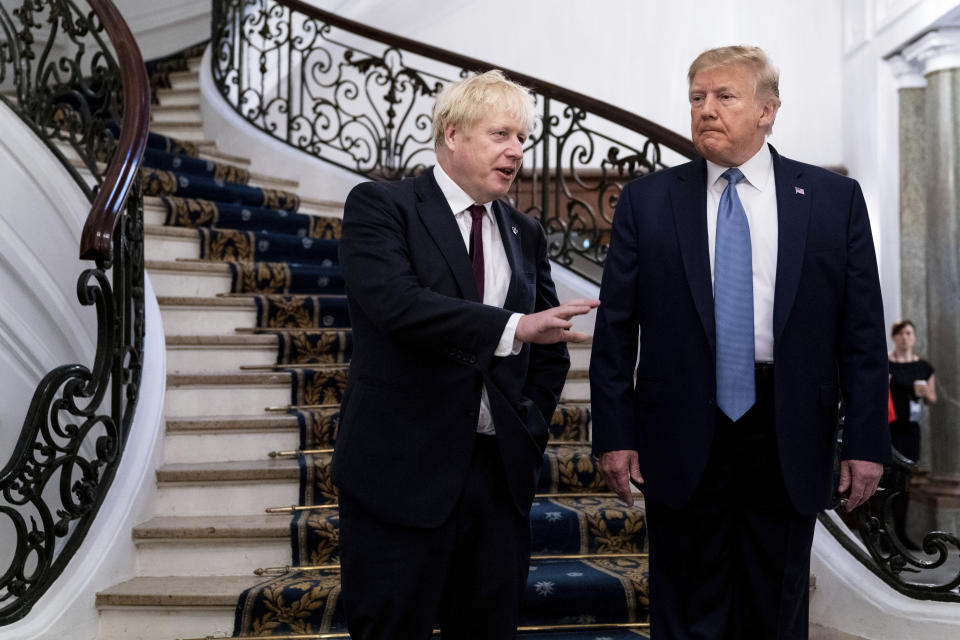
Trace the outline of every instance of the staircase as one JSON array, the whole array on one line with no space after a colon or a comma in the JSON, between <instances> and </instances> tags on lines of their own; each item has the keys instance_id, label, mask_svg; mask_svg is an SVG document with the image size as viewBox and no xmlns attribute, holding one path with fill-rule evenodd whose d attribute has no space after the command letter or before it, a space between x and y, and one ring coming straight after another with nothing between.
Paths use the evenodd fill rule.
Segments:
<instances>
[{"instance_id":1,"label":"staircase","mask_svg":"<svg viewBox=\"0 0 960 640\"><path fill-rule=\"evenodd\" d=\"M144 209L146 267L160 303L167 349L166 431L163 464L156 472L158 490L152 518L131 531L137 550L137 576L97 594L102 640L197 638L230 635L235 631L235 615L242 593L273 575L254 575L254 569L291 566L291 514L282 508L299 503L302 458L321 470L329 454L273 455L269 452L293 452L302 446L297 415L291 414L291 385L307 373L295 367L277 368L279 340L304 329L258 330L258 304L251 293L230 293L238 266L200 256L223 238L205 230L165 224L167 209L160 197L147 195ZM562 581L583 579L584 567L596 553L578 529L568 543L556 540L555 522L582 528L586 511L599 528L629 521L635 544L644 545L642 510L626 515L608 493L604 495L588 452L589 346L571 346L572 369L563 392L563 404L579 425L558 425L540 490L548 494L534 506L535 547L538 527L552 530L533 563L529 588L533 598L559 595L560 614L533 601L526 636L577 638L605 637L646 638L640 629L616 629L604 615L611 597L620 599L613 609L630 609L631 622L645 619L645 558L633 553L632 579L611 570L588 567L610 583L596 592L598 614L582 605L583 591ZM196 144L199 158L245 170L250 160L219 153L215 143L203 140L198 73L199 58L190 59L187 70L168 73L169 87L157 89L151 132ZM296 213L322 218L340 218L343 204L302 199ZM298 184L279 177L251 174L249 185L294 192ZM323 327L333 321L327 316L307 333L349 336L349 326ZM346 372L346 361L311 366L329 375ZM322 304L342 304L342 294L323 297ZM545 553L573 543L575 552ZM331 406L307 409L336 414L335 402ZM549 622L559 626L553 634L539 628ZM330 598L330 615L340 610ZM605 563L617 562L617 558L597 557ZM280 507L280 513L265 513L269 507ZM258 592L254 589L246 599L252 602ZM607 541L620 539L616 530Z\"/></svg>"}]
</instances>

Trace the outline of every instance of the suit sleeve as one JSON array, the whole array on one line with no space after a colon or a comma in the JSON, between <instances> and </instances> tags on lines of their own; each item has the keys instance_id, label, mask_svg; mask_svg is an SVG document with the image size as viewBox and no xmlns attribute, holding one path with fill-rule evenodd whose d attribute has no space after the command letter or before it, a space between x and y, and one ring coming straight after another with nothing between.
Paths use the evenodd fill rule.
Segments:
<instances>
[{"instance_id":1,"label":"suit sleeve","mask_svg":"<svg viewBox=\"0 0 960 640\"><path fill-rule=\"evenodd\" d=\"M885 463L890 460L890 437L886 414L886 401L888 390L888 368L882 299L873 240L865 202L859 185L855 183L851 198L847 242L847 257L843 306L840 320L839 371L840 385L845 404L845 416L841 458L863 460Z\"/></svg>"},{"instance_id":2,"label":"suit sleeve","mask_svg":"<svg viewBox=\"0 0 960 640\"><path fill-rule=\"evenodd\" d=\"M636 450L638 446L634 419L633 384L638 346L637 282L638 272L636 221L628 187L623 190L616 208L611 233L610 246L603 272L600 294L601 303L597 313L590 367L591 402L593 417L593 449L595 454L617 450Z\"/></svg>"},{"instance_id":3,"label":"suit sleeve","mask_svg":"<svg viewBox=\"0 0 960 640\"><path fill-rule=\"evenodd\" d=\"M530 362L522 394L537 406L544 418L546 424L549 424L558 403L570 364L567 349L564 343L554 344L530 344ZM537 265L535 313L557 306L559 303L551 274L550 264L546 252L547 243L543 228L537 225L537 246L536 267Z\"/></svg>"},{"instance_id":4,"label":"suit sleeve","mask_svg":"<svg viewBox=\"0 0 960 640\"><path fill-rule=\"evenodd\" d=\"M493 360L495 350L511 313L498 307L444 295L421 285L411 263L409 242L403 217L384 186L373 183L364 183L354 188L346 200L340 244L340 262L343 269L348 293L378 330L415 347L439 353L457 361L482 370L488 368Z\"/></svg>"}]
</instances>

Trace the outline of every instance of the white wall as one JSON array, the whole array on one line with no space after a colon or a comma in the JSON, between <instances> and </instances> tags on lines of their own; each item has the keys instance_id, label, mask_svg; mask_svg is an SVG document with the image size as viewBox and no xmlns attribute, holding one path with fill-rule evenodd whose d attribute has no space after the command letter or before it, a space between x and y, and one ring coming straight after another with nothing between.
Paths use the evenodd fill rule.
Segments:
<instances>
[{"instance_id":1,"label":"white wall","mask_svg":"<svg viewBox=\"0 0 960 640\"><path fill-rule=\"evenodd\" d=\"M144 60L148 60L166 55L210 38L210 16L211 4L210 0L165 0L161 3L154 0L114 0L115 4L123 16L138 43Z\"/></svg>"},{"instance_id":2,"label":"white wall","mask_svg":"<svg viewBox=\"0 0 960 640\"><path fill-rule=\"evenodd\" d=\"M90 205L81 190L52 154L5 104L0 105L0 191L4 197L0 209L0 289L3 293L0 317L0 369L4 381L0 388L0 469L6 463L19 434L33 393L42 377L58 365L77 363L92 367L96 341L96 312L94 308L81 306L76 297L77 277L93 263L79 260L79 236Z\"/></svg>"}]
</instances>

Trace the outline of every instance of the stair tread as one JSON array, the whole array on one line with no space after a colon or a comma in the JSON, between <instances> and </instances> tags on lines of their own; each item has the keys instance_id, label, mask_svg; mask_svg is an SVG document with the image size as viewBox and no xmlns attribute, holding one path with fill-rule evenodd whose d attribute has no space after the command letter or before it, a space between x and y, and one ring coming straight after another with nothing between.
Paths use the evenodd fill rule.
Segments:
<instances>
[{"instance_id":1,"label":"stair tread","mask_svg":"<svg viewBox=\"0 0 960 640\"><path fill-rule=\"evenodd\" d=\"M167 419L166 423L168 432L197 432L230 430L235 431L241 430L294 429L298 426L297 416L281 413L258 416L241 415L233 416L228 415L212 416L182 417Z\"/></svg>"},{"instance_id":2,"label":"stair tread","mask_svg":"<svg viewBox=\"0 0 960 640\"><path fill-rule=\"evenodd\" d=\"M276 347L278 342L277 336L270 334L230 334L226 335L166 335L166 344L168 348L172 346L183 347L257 347L261 346Z\"/></svg>"},{"instance_id":3,"label":"stair tread","mask_svg":"<svg viewBox=\"0 0 960 640\"><path fill-rule=\"evenodd\" d=\"M182 540L193 540L235 538L288 538L290 531L290 518L278 515L261 514L261 515L225 516L167 516L155 517L133 528L133 538L139 540L177 539Z\"/></svg>"},{"instance_id":4,"label":"stair tread","mask_svg":"<svg viewBox=\"0 0 960 640\"><path fill-rule=\"evenodd\" d=\"M272 459L267 458L260 460L228 461L219 461L199 463L167 463L160 467L156 473L158 482L206 482L256 481L271 480L297 480L299 476L299 462L295 459Z\"/></svg>"},{"instance_id":5,"label":"stair tread","mask_svg":"<svg viewBox=\"0 0 960 640\"><path fill-rule=\"evenodd\" d=\"M151 107L151 114L169 112L173 112L194 111L198 113L200 112L200 108L199 103L195 104L155 105Z\"/></svg>"},{"instance_id":6,"label":"stair tread","mask_svg":"<svg viewBox=\"0 0 960 640\"><path fill-rule=\"evenodd\" d=\"M288 385L291 381L291 373L283 371L231 371L227 372L193 373L171 373L167 375L167 387L183 385L228 385L235 384L250 385L254 384L265 385ZM346 369L346 364L341 367L333 367Z\"/></svg>"},{"instance_id":7,"label":"stair tread","mask_svg":"<svg viewBox=\"0 0 960 640\"><path fill-rule=\"evenodd\" d=\"M223 307L229 307L241 309L256 309L256 303L253 296L198 296L194 297L186 296L157 296L159 307L195 307L200 308Z\"/></svg>"},{"instance_id":8,"label":"stair tread","mask_svg":"<svg viewBox=\"0 0 960 640\"><path fill-rule=\"evenodd\" d=\"M96 594L96 606L158 606L199 607L220 606L234 608L242 591L266 580L253 574L238 576L182 576L160 577L138 577L113 586Z\"/></svg>"},{"instance_id":9,"label":"stair tread","mask_svg":"<svg viewBox=\"0 0 960 640\"><path fill-rule=\"evenodd\" d=\"M145 269L148 271L180 271L198 273L221 273L230 274L230 268L226 263L217 261L184 261L154 260L145 260Z\"/></svg>"},{"instance_id":10,"label":"stair tread","mask_svg":"<svg viewBox=\"0 0 960 640\"><path fill-rule=\"evenodd\" d=\"M197 229L186 227L164 225L144 224L144 231L145 235L188 238L199 241L199 234Z\"/></svg>"}]
</instances>

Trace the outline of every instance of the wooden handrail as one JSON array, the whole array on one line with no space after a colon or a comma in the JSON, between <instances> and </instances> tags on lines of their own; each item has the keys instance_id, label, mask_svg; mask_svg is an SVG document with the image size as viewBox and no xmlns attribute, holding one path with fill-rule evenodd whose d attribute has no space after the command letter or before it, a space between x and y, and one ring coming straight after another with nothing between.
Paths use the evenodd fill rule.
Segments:
<instances>
[{"instance_id":1,"label":"wooden handrail","mask_svg":"<svg viewBox=\"0 0 960 640\"><path fill-rule=\"evenodd\" d=\"M589 112L654 140L686 157L691 158L698 155L691 140L675 132L626 110L597 99L536 78L476 59L394 34L345 18L298 0L277 0L278 3L300 13L338 27L355 34L375 40L396 48L433 59L471 71L483 72L492 68L499 68L513 80L537 92L572 106L582 108Z\"/></svg>"},{"instance_id":2,"label":"wooden handrail","mask_svg":"<svg viewBox=\"0 0 960 640\"><path fill-rule=\"evenodd\" d=\"M114 229L138 174L148 135L151 97L149 83L141 53L131 32L114 4L109 0L87 0L99 17L115 50L122 82L123 110L121 127L116 149L107 168L99 191L92 204L83 229L80 242L80 259L111 261Z\"/></svg>"}]
</instances>

